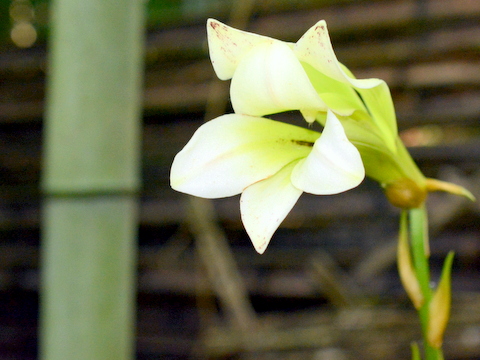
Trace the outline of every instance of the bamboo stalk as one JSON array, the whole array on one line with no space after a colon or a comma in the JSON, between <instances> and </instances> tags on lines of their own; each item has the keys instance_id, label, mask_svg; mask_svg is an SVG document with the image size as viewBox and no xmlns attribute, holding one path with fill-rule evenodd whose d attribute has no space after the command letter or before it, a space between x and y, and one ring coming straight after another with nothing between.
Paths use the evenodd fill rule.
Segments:
<instances>
[{"instance_id":1,"label":"bamboo stalk","mask_svg":"<svg viewBox=\"0 0 480 360\"><path fill-rule=\"evenodd\" d=\"M42 185L45 196L42 229L42 272L40 320L40 359L57 360L132 359L134 354L134 321L136 249L135 243L138 212L137 194L139 190L140 121L143 54L144 9L141 1L56 0L52 4L52 30L50 41L49 73L47 93L47 109L44 138L44 163Z\"/></svg>"}]
</instances>

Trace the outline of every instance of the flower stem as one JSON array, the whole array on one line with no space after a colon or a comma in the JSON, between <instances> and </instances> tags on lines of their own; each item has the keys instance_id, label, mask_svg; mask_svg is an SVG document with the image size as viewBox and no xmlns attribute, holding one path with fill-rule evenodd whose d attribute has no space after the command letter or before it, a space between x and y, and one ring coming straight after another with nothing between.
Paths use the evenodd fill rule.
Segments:
<instances>
[{"instance_id":1,"label":"flower stem","mask_svg":"<svg viewBox=\"0 0 480 360\"><path fill-rule=\"evenodd\" d=\"M428 303L432 295L432 291L430 287L430 276L428 259L429 257L428 228L428 220L426 214L425 207L411 209L409 210L410 220L410 233L413 261L420 287L425 299L425 303Z\"/></svg>"},{"instance_id":2,"label":"flower stem","mask_svg":"<svg viewBox=\"0 0 480 360\"><path fill-rule=\"evenodd\" d=\"M428 229L428 216L424 205L422 207L409 210L409 214L410 236L412 251L413 262L416 275L424 300L423 304L418 310L424 342L424 352L426 360L444 360L442 349L434 347L428 342L428 326L430 314L429 313L429 307L434 293L430 285L429 252Z\"/></svg>"}]
</instances>

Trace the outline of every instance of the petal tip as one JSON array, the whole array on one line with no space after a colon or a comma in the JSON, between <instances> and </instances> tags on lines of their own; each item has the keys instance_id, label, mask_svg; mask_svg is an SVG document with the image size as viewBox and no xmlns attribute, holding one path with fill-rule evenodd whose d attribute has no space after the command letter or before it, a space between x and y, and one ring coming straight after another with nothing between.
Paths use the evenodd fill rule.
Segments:
<instances>
[{"instance_id":1,"label":"petal tip","mask_svg":"<svg viewBox=\"0 0 480 360\"><path fill-rule=\"evenodd\" d=\"M268 245L269 241L264 240L266 239L261 239L263 240L259 243L256 241L252 240L252 243L254 247L258 254L262 255L265 251Z\"/></svg>"},{"instance_id":2,"label":"petal tip","mask_svg":"<svg viewBox=\"0 0 480 360\"><path fill-rule=\"evenodd\" d=\"M224 24L217 20L212 18L208 18L210 19L207 19L207 33L209 33L212 31L217 31L217 28L220 26L224 25Z\"/></svg>"}]
</instances>

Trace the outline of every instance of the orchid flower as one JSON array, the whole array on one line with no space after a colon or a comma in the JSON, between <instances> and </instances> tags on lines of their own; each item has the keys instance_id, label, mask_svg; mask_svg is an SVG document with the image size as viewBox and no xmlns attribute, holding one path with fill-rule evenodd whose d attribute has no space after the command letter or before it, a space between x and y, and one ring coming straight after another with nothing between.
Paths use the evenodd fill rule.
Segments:
<instances>
[{"instance_id":1,"label":"orchid flower","mask_svg":"<svg viewBox=\"0 0 480 360\"><path fill-rule=\"evenodd\" d=\"M210 57L217 76L223 80L231 79L230 95L234 113L256 116L262 116L290 110L299 110L308 124L316 121L325 126L328 110L332 111L340 121L348 138L360 152L367 176L379 182L385 190L388 199L396 206L404 208L419 207L424 201L428 191L442 190L473 198L468 191L460 187L425 178L409 154L398 135L395 112L389 88L382 79L356 79L347 67L339 62L333 50L325 21L321 20L314 25L295 43L286 42L233 28L213 19L207 21L207 29Z\"/></svg>"},{"instance_id":2,"label":"orchid flower","mask_svg":"<svg viewBox=\"0 0 480 360\"><path fill-rule=\"evenodd\" d=\"M183 149L175 158L171 170L171 187L178 191L205 198L221 198L241 194L240 205L242 220L257 252L263 253L275 231L293 207L303 192L319 195L340 193L357 186L364 178L364 170L359 151L349 142L339 121L332 112L328 112L326 124L322 134L308 129L264 118L238 114L223 115L202 125Z\"/></svg>"},{"instance_id":3,"label":"orchid flower","mask_svg":"<svg viewBox=\"0 0 480 360\"><path fill-rule=\"evenodd\" d=\"M297 43L290 43L232 28L210 18L207 25L210 56L216 75L223 80L231 79L230 95L234 113L221 116L201 126L181 152L175 157L171 171L171 185L174 190L205 198L220 198L241 194L240 205L242 220L256 250L263 253L274 233L303 192L320 195L341 193L359 185L366 173L385 187L387 195L393 204L405 208L417 207L424 201L428 183L413 161L398 137L395 114L388 86L381 79L356 79L348 69L338 61L333 51L325 22L321 21L308 30ZM267 119L262 116L298 109L308 123L319 122L323 127L323 133ZM442 187L441 183L435 182L434 187Z\"/></svg>"}]
</instances>

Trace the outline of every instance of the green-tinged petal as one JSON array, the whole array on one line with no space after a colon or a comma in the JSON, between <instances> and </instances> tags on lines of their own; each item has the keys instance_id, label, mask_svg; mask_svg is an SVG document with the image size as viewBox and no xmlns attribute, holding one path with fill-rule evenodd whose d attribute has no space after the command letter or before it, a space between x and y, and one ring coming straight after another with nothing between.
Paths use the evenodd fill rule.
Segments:
<instances>
[{"instance_id":1,"label":"green-tinged petal","mask_svg":"<svg viewBox=\"0 0 480 360\"><path fill-rule=\"evenodd\" d=\"M231 196L241 193L247 186L271 176L293 160L307 156L316 140L321 135L314 131L288 124L267 119L235 114L227 114L219 117L204 124L198 129L182 151L177 154L172 165L170 179L172 188L178 191L205 198L217 198Z\"/></svg>"},{"instance_id":2,"label":"green-tinged petal","mask_svg":"<svg viewBox=\"0 0 480 360\"><path fill-rule=\"evenodd\" d=\"M230 89L232 105L236 113L246 114L254 116L261 116L291 110L299 110L309 112L326 111L327 107L315 90L302 66L287 43L280 42L257 44L240 62L233 76Z\"/></svg>"},{"instance_id":3,"label":"green-tinged petal","mask_svg":"<svg viewBox=\"0 0 480 360\"><path fill-rule=\"evenodd\" d=\"M356 110L362 110L366 111L364 104L351 84L338 81L322 73L306 63L302 63L305 71L315 89L321 98L331 110L337 114L344 116L349 116Z\"/></svg>"},{"instance_id":4,"label":"green-tinged petal","mask_svg":"<svg viewBox=\"0 0 480 360\"><path fill-rule=\"evenodd\" d=\"M354 86L360 88L370 88L379 85L382 81L379 79L356 79L349 76L344 72L337 59L332 46L325 21L321 20L307 31L295 45L294 50L299 60L309 64L322 73L332 78L342 82L349 83Z\"/></svg>"},{"instance_id":5,"label":"green-tinged petal","mask_svg":"<svg viewBox=\"0 0 480 360\"><path fill-rule=\"evenodd\" d=\"M370 115L363 111L356 111L352 116L346 117L339 117L349 140L355 145L360 152L366 171L366 175L384 185L388 184L402 178L409 178L416 182L420 187L424 187L425 178L414 162L398 135L395 140L395 152L385 143L381 133L372 121Z\"/></svg>"},{"instance_id":6,"label":"green-tinged petal","mask_svg":"<svg viewBox=\"0 0 480 360\"><path fill-rule=\"evenodd\" d=\"M390 148L386 146L380 133L376 127L372 122L368 113L361 111L357 111L350 117L340 117L340 119L348 138L357 148L360 151L366 171L367 176L371 177L382 184L387 184L397 179L407 177L407 175L402 171L402 167L400 163L403 159L401 159L392 152Z\"/></svg>"},{"instance_id":7,"label":"green-tinged petal","mask_svg":"<svg viewBox=\"0 0 480 360\"><path fill-rule=\"evenodd\" d=\"M327 116L326 125L321 136L316 142L311 153L307 157L299 162L293 171L292 176L292 181L295 186L306 192L318 195L335 194L351 189L359 185L365 177L365 170L359 153L356 148L347 138L340 122L330 110Z\"/></svg>"},{"instance_id":8,"label":"green-tinged petal","mask_svg":"<svg viewBox=\"0 0 480 360\"><path fill-rule=\"evenodd\" d=\"M394 153L396 153L396 139L398 135L396 117L394 107L389 88L386 83L382 81L377 87L366 89L359 89L357 90L362 98L374 124L377 128L386 146Z\"/></svg>"},{"instance_id":9,"label":"green-tinged petal","mask_svg":"<svg viewBox=\"0 0 480 360\"><path fill-rule=\"evenodd\" d=\"M228 26L214 19L208 19L207 24L207 33L210 58L215 71L218 77L222 80L228 80L232 77L238 64L245 54L251 50L256 45L260 43L270 43L274 41L279 41L268 37L252 33L239 30Z\"/></svg>"},{"instance_id":10,"label":"green-tinged petal","mask_svg":"<svg viewBox=\"0 0 480 360\"><path fill-rule=\"evenodd\" d=\"M246 188L241 196L240 204L242 220L246 230L257 252L261 254L264 252L274 233L293 207L302 193L302 191L293 186L290 180L291 172L298 161L295 161L287 165L274 175L269 178L254 184Z\"/></svg>"}]
</instances>

